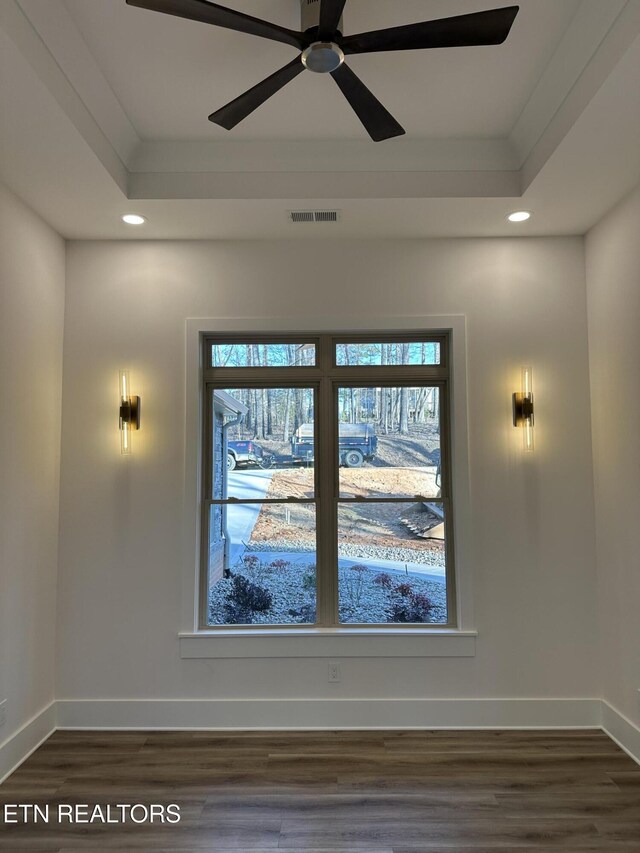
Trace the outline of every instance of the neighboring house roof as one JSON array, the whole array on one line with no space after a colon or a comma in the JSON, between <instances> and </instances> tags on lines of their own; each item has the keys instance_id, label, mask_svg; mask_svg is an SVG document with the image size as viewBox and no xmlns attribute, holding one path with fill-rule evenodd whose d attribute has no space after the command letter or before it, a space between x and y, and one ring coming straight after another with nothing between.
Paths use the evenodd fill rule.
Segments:
<instances>
[{"instance_id":1,"label":"neighboring house roof","mask_svg":"<svg viewBox=\"0 0 640 853\"><path fill-rule=\"evenodd\" d=\"M214 390L213 394L214 402L214 408L223 412L236 415L240 414L243 415L247 413L248 407L223 390Z\"/></svg>"}]
</instances>

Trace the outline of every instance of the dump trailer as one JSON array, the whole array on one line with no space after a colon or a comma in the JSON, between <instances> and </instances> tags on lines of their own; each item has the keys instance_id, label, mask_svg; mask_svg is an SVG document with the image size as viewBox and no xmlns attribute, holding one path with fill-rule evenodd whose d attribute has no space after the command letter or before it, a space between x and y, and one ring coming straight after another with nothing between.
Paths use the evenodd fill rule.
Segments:
<instances>
[{"instance_id":1,"label":"dump trailer","mask_svg":"<svg viewBox=\"0 0 640 853\"><path fill-rule=\"evenodd\" d=\"M342 466L354 468L361 467L365 460L370 460L376 455L378 440L372 425L361 423L352 424L339 423L339 461ZM314 424L303 424L295 432L291 439L291 456L294 463L308 463L314 460Z\"/></svg>"}]
</instances>

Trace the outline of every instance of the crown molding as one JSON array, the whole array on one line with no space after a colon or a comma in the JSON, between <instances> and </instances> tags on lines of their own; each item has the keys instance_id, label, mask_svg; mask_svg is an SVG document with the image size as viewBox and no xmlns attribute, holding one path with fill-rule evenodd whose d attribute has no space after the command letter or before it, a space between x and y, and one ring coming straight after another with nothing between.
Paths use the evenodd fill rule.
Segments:
<instances>
[{"instance_id":1,"label":"crown molding","mask_svg":"<svg viewBox=\"0 0 640 853\"><path fill-rule=\"evenodd\" d=\"M579 20L581 30L586 30L588 23L593 31L595 17L599 19L599 31L604 30L612 17L613 20L588 60L567 91L567 87L573 75L568 66L563 84L559 87L555 100L560 101L560 92L565 91L561 102L532 146L529 144L536 134L530 115L526 117L530 124L528 128L529 141L525 140L523 127L526 122L523 114L522 125L516 128L511 136L514 149L526 155L522 163L522 181L523 191L528 188L579 120L582 115L640 35L640 3L632 0L622 3L622 8L617 16L612 13L621 5L620 0L612 0L611 5L594 3L590 0L585 8L592 12L592 18L586 23L582 15ZM547 120L552 100L549 96L546 111L538 110L537 120L540 125ZM550 79L544 84L552 91L554 79ZM579 22L575 21L570 31L572 38ZM555 61L547 67L552 78ZM572 55L568 48L566 54L561 54L560 60ZM593 41L596 37L592 31L588 41ZM604 7L598 10L594 5ZM560 79L556 73L556 83Z\"/></svg>"},{"instance_id":2,"label":"crown molding","mask_svg":"<svg viewBox=\"0 0 640 853\"><path fill-rule=\"evenodd\" d=\"M40 41L41 53L53 59L59 70L56 78L63 74L67 84L78 96L114 150L116 156L127 167L141 140L80 32L73 18L62 0L10 0L18 7ZM36 44L32 44L30 53L35 58ZM55 83L59 86L63 81L56 79Z\"/></svg>"}]
</instances>

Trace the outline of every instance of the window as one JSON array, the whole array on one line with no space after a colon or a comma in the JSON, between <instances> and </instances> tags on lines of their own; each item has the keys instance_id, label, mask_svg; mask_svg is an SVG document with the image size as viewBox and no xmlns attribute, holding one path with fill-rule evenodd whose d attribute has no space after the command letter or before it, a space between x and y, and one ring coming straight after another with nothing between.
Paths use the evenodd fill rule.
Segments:
<instances>
[{"instance_id":1,"label":"window","mask_svg":"<svg viewBox=\"0 0 640 853\"><path fill-rule=\"evenodd\" d=\"M452 627L455 623L449 413L449 334L421 335L278 337L204 336L204 428L200 627L251 626L428 625Z\"/></svg>"}]
</instances>

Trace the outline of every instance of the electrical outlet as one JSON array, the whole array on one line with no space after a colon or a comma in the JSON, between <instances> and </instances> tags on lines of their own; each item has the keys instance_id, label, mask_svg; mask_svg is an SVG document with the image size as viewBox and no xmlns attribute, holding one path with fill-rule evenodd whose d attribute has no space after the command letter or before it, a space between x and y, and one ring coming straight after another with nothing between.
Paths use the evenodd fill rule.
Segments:
<instances>
[{"instance_id":1,"label":"electrical outlet","mask_svg":"<svg viewBox=\"0 0 640 853\"><path fill-rule=\"evenodd\" d=\"M341 680L340 663L328 663L328 681L331 683L339 683Z\"/></svg>"},{"instance_id":2,"label":"electrical outlet","mask_svg":"<svg viewBox=\"0 0 640 853\"><path fill-rule=\"evenodd\" d=\"M0 726L4 725L6 721L6 700L3 700L0 704Z\"/></svg>"}]
</instances>

